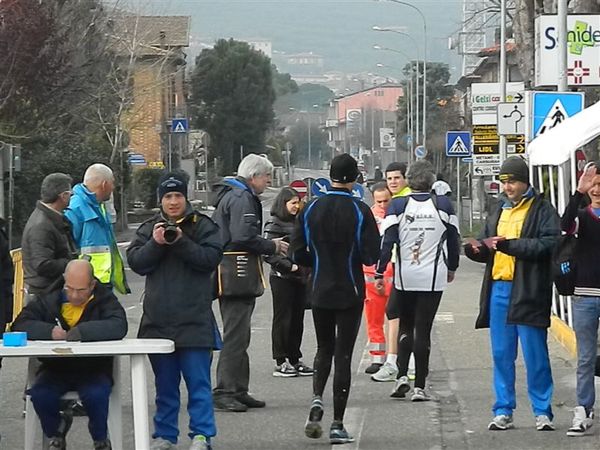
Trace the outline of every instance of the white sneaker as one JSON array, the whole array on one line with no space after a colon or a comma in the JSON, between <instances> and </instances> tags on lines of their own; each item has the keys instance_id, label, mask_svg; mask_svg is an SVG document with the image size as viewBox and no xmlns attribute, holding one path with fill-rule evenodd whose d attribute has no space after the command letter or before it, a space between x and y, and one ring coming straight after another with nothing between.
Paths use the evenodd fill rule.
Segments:
<instances>
[{"instance_id":1,"label":"white sneaker","mask_svg":"<svg viewBox=\"0 0 600 450\"><path fill-rule=\"evenodd\" d=\"M175 444L174 444L169 441L162 438L154 438L151 443L150 450L175 450L176 448Z\"/></svg>"},{"instance_id":2,"label":"white sneaker","mask_svg":"<svg viewBox=\"0 0 600 450\"><path fill-rule=\"evenodd\" d=\"M493 419L488 426L488 430L495 431L502 431L514 428L514 425L512 416L506 415L496 415Z\"/></svg>"},{"instance_id":3,"label":"white sneaker","mask_svg":"<svg viewBox=\"0 0 600 450\"><path fill-rule=\"evenodd\" d=\"M210 450L211 448L210 444L207 441L206 437L201 435L196 435L192 441L191 445L188 450Z\"/></svg>"},{"instance_id":4,"label":"white sneaker","mask_svg":"<svg viewBox=\"0 0 600 450\"><path fill-rule=\"evenodd\" d=\"M540 415L536 416L536 429L539 431L553 431L556 429L555 428L552 422L548 416L544 415Z\"/></svg>"},{"instance_id":5,"label":"white sneaker","mask_svg":"<svg viewBox=\"0 0 600 450\"><path fill-rule=\"evenodd\" d=\"M575 437L584 436L588 430L592 427L593 423L594 414L593 410L587 415L586 412L585 407L581 406L577 406L574 410L574 417L572 422L572 426L567 431L567 436Z\"/></svg>"},{"instance_id":6,"label":"white sneaker","mask_svg":"<svg viewBox=\"0 0 600 450\"><path fill-rule=\"evenodd\" d=\"M378 382L392 382L396 381L396 379L398 372L398 368L394 365L385 362L381 368L374 374L371 377L372 380Z\"/></svg>"},{"instance_id":7,"label":"white sneaker","mask_svg":"<svg viewBox=\"0 0 600 450\"><path fill-rule=\"evenodd\" d=\"M432 399L429 395L425 390L421 388L415 387L411 399L412 402L418 402L429 401Z\"/></svg>"},{"instance_id":8,"label":"white sneaker","mask_svg":"<svg viewBox=\"0 0 600 450\"><path fill-rule=\"evenodd\" d=\"M299 374L297 369L286 360L280 365L275 367L273 374L274 377L284 377L282 378L297 377Z\"/></svg>"},{"instance_id":9,"label":"white sneaker","mask_svg":"<svg viewBox=\"0 0 600 450\"><path fill-rule=\"evenodd\" d=\"M390 397L395 398L405 398L406 394L410 391L410 386L409 381L407 376L403 376L396 380L395 386L390 396Z\"/></svg>"}]
</instances>

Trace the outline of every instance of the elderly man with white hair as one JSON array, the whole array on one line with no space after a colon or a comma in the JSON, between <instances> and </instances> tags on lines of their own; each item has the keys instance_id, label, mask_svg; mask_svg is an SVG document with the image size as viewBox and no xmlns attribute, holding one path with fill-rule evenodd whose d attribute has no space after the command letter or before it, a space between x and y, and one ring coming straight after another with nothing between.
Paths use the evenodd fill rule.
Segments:
<instances>
[{"instance_id":1,"label":"elderly man with white hair","mask_svg":"<svg viewBox=\"0 0 600 450\"><path fill-rule=\"evenodd\" d=\"M68 209L64 213L71 224L74 241L81 256L89 258L94 270L94 275L99 281L123 294L130 292L126 280L123 262L117 246L110 218L104 204L110 197L114 189L114 176L112 170L104 164L97 163L88 167L84 175L83 183L78 184L73 188L73 192Z\"/></svg>"},{"instance_id":2,"label":"elderly man with white hair","mask_svg":"<svg viewBox=\"0 0 600 450\"><path fill-rule=\"evenodd\" d=\"M247 265L239 269L255 276L252 283L243 282L253 277L233 278L220 277L221 291L219 295L219 302L223 323L223 345L217 367L217 385L214 391L214 403L217 410L236 412L243 412L250 408L265 407L265 402L257 400L248 394L249 378L249 359L247 351L250 341L251 330L250 326L256 298L261 292L260 270L256 278L256 263L260 264L260 256L287 252L288 244L280 239L269 240L262 237L262 206L258 195L264 192L271 180L273 165L267 158L254 154L249 154L239 163L237 177L227 177L215 187L217 193L216 208L212 218L219 226L225 253L223 267L229 257L234 258L235 264L240 262Z\"/></svg>"}]
</instances>

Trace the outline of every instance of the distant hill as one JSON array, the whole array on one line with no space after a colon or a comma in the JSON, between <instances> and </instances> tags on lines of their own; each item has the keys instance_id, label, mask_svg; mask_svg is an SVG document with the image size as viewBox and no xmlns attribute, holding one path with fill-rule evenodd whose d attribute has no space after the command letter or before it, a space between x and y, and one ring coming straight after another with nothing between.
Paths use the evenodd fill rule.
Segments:
<instances>
[{"instance_id":1,"label":"distant hill","mask_svg":"<svg viewBox=\"0 0 600 450\"><path fill-rule=\"evenodd\" d=\"M383 1L363 0L307 0L303 1L283 0L259 1L249 0L147 0L130 0L130 3L142 4L146 13L157 14L192 15L192 37L194 42L210 44L219 38L253 39L271 39L274 52L296 53L311 52L324 56L324 70L352 73L365 72L377 72L389 75L398 75L393 68L377 69L375 65L378 61L391 66L402 67L405 63L405 58L395 53L373 50L372 45L376 44L400 50L412 57L416 57L414 46L409 39L398 34L371 31L372 26L406 26L408 32L420 41L422 34L421 18L411 8ZM429 59L448 63L452 66L458 65L457 53L447 49L447 37L459 28L462 3L458 0L441 0L437 1L411 0L427 16L429 32Z\"/></svg>"}]
</instances>

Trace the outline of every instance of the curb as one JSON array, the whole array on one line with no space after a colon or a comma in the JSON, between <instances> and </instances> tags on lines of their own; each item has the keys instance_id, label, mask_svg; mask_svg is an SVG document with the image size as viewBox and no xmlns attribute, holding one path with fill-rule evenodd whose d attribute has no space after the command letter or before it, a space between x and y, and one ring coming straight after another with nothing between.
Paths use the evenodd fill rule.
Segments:
<instances>
[{"instance_id":1,"label":"curb","mask_svg":"<svg viewBox=\"0 0 600 450\"><path fill-rule=\"evenodd\" d=\"M565 322L556 316L552 315L551 318L551 323L550 332L559 343L575 358L577 354L576 345L576 339L574 330L568 326Z\"/></svg>"}]
</instances>

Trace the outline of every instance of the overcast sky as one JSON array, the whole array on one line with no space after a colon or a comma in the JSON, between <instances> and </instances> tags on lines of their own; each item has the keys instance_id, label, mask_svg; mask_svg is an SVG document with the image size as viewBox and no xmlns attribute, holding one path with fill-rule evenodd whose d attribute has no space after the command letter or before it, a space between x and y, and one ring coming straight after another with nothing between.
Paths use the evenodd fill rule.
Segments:
<instances>
[{"instance_id":1,"label":"overcast sky","mask_svg":"<svg viewBox=\"0 0 600 450\"><path fill-rule=\"evenodd\" d=\"M270 40L274 51L287 53L308 52L318 53L325 57L325 70L341 70L349 73L368 72L386 72L395 77L397 70L393 68L405 65L406 57L394 52L373 50L375 44L401 51L411 58L416 58L416 50L410 39L398 34L371 31L372 26L406 27L406 31L421 43L423 34L421 17L409 7L387 1L361 0L271 0L118 0L128 4L130 8L147 14L192 15L192 36L194 41L212 44L217 38L230 38L245 39L260 38ZM459 70L459 59L455 50L448 50L448 38L460 28L462 0L411 0L413 4L421 9L426 16L428 29L429 60L446 62ZM380 69L374 67L378 61L394 67Z\"/></svg>"}]
</instances>

